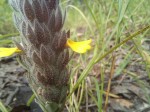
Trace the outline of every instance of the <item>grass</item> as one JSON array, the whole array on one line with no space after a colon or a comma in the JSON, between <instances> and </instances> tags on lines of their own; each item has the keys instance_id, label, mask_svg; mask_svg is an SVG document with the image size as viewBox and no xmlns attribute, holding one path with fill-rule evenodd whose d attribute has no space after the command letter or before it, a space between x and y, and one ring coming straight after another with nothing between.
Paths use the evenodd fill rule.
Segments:
<instances>
[{"instance_id":1,"label":"grass","mask_svg":"<svg viewBox=\"0 0 150 112\"><path fill-rule=\"evenodd\" d=\"M8 0L0 0L0 35L2 35L16 32L16 30L13 23L12 18L12 12L10 6L7 4Z\"/></svg>"},{"instance_id":2,"label":"grass","mask_svg":"<svg viewBox=\"0 0 150 112\"><path fill-rule=\"evenodd\" d=\"M0 102L0 112L8 112L8 111L1 101Z\"/></svg>"},{"instance_id":3,"label":"grass","mask_svg":"<svg viewBox=\"0 0 150 112\"><path fill-rule=\"evenodd\" d=\"M74 55L69 65L71 69L70 92L66 105L68 112L79 112L83 110L89 111L92 106L99 112L106 112L107 110L108 103L111 86L111 81L113 76L116 77L123 74L126 74L134 79L138 80L137 82L145 92L145 96L149 97L145 90L145 83L137 78L138 74L127 69L127 65L134 64L133 59L137 53L140 59L135 61L139 61L141 65L145 66L147 74L150 79L150 52L142 45L146 41L150 41L148 37L150 36L149 30L147 30L150 26L148 26L150 22L149 16L150 16L149 8L150 0L143 0L139 1L135 0L95 0L94 2L91 0L82 0L70 1L69 6L67 0L62 0L64 6L68 4L67 11L67 17L65 25L65 29L71 29L71 38L75 40L84 40L92 38L93 42L93 49L89 53L82 55ZM2 9L0 6L0 12L4 12L3 8L8 7L5 13L0 13L1 16L0 21L0 34L11 34L16 32L12 23L11 12L7 4L2 0L0 3L0 5L4 5ZM115 64L118 58L118 55L121 55L122 59L117 69L115 69ZM97 67L98 72L93 75L94 67ZM104 83L106 78L109 78L109 83ZM79 32L84 36L78 37ZM4 45L4 42L0 41L0 45ZM127 43L129 40L132 44ZM119 50L119 54L115 53ZM3 41L7 38L4 39L2 35ZM11 39L6 39L9 41ZM105 75L108 73L110 75ZM107 91L105 90L107 86ZM9 27L5 26L9 25ZM103 98L106 97L106 99ZM7 37L11 36L6 36Z\"/></svg>"},{"instance_id":4,"label":"grass","mask_svg":"<svg viewBox=\"0 0 150 112\"><path fill-rule=\"evenodd\" d=\"M137 32L132 35L132 33L138 30L142 30L140 26L144 26L148 25L149 21L150 21L147 15L148 14L150 15L148 11L148 1L140 1L139 3L135 0L132 1L130 0L125 1L121 0L117 1L113 0L112 2L108 1L100 0L95 0L95 2L84 0L83 5L78 5L78 3L72 3L75 4L73 8L69 10L68 15L69 22L67 25L75 26L76 29L81 27L85 28L84 37L80 38L76 37L76 35L73 35L75 39L79 40L80 39L86 39L92 37L94 45L93 52L85 55L78 58L78 62L82 62L85 63L79 67L84 69L82 73L76 72L81 75L79 76L78 80L74 80L74 84L70 88L74 87L72 91L80 91L78 88L83 81L88 81L88 83L95 82L95 88L93 83L92 86L94 90L94 87L96 92L90 91L89 85L85 82L85 88L84 92L87 92L87 94L85 94L81 91L81 95L83 95L83 100L89 101L85 103L87 109L89 105L93 104L97 105L97 109L99 112L106 111L107 108L104 109L103 103L105 102L102 97L106 95L103 94L104 88L104 79L107 77L105 71L109 69L111 74L111 70L110 68L114 65L110 62L114 60L111 54L117 50L117 48L128 51L129 52L125 55L122 54L123 59L118 68L114 70L115 74L119 75L123 74L126 69L126 66L132 63L132 59L137 51L140 57L143 55L139 52L143 51L142 44L135 44L138 42L135 40L144 40L147 33L148 36L148 30L141 34ZM100 78L96 78L96 76L87 76L91 74L96 63L100 64L99 68L101 72L96 74L100 74ZM136 34L138 38L132 39L134 46L130 46L126 44L124 40L130 40L133 36L134 38ZM147 75L150 75L149 69L147 64L148 60L139 60L145 62L145 66L147 69ZM114 43L111 49L110 47L110 43L112 42ZM81 110L72 110L71 112L78 112ZM127 37L126 33L132 36ZM76 102L79 100L75 97L74 96ZM70 100L72 106L74 102ZM77 33L74 28L72 31ZM110 66L108 69L107 65L108 63ZM85 89L89 87L88 91ZM75 63L74 61L70 64ZM136 30L131 30L134 28ZM148 54L150 52L146 51ZM73 77L72 81L75 78ZM94 80L91 78L94 77ZM71 10L75 9L75 11ZM89 57L93 57L92 59ZM83 65L87 65L86 67ZM111 85L109 85L110 87L111 89ZM144 57L141 58L145 59ZM149 59L150 57L146 58ZM98 95L92 95L97 94ZM89 60L91 61L86 61Z\"/></svg>"}]
</instances>

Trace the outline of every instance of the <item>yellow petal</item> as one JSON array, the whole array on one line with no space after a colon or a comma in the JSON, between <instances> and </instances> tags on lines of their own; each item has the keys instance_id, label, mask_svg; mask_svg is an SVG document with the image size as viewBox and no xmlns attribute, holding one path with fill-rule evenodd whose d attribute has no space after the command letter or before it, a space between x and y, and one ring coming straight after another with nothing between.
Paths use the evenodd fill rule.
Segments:
<instances>
[{"instance_id":1,"label":"yellow petal","mask_svg":"<svg viewBox=\"0 0 150 112\"><path fill-rule=\"evenodd\" d=\"M5 57L13 55L15 53L20 52L22 51L17 48L18 47L10 48L5 48L1 47L0 50L0 57Z\"/></svg>"},{"instance_id":2,"label":"yellow petal","mask_svg":"<svg viewBox=\"0 0 150 112\"><path fill-rule=\"evenodd\" d=\"M88 52L86 51L91 49L91 45L90 45L92 41L91 39L89 40L77 42L71 41L73 40L68 39L66 45L67 46L69 47L74 51L78 53L83 53Z\"/></svg>"}]
</instances>

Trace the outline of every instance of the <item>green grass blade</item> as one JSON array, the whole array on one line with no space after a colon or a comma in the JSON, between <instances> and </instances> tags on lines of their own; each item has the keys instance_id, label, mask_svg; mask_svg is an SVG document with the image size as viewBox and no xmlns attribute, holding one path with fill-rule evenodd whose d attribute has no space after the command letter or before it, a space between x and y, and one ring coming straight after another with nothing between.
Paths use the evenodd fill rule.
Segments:
<instances>
[{"instance_id":1,"label":"green grass blade","mask_svg":"<svg viewBox=\"0 0 150 112\"><path fill-rule=\"evenodd\" d=\"M8 34L0 36L0 39L2 39L10 37L19 36L19 33L11 33L13 34Z\"/></svg>"},{"instance_id":2,"label":"green grass blade","mask_svg":"<svg viewBox=\"0 0 150 112\"><path fill-rule=\"evenodd\" d=\"M34 93L30 98L27 103L27 106L30 106L33 101L36 97Z\"/></svg>"},{"instance_id":3,"label":"green grass blade","mask_svg":"<svg viewBox=\"0 0 150 112\"><path fill-rule=\"evenodd\" d=\"M1 101L0 102L0 110L3 112L9 112L6 107L5 107Z\"/></svg>"},{"instance_id":4,"label":"green grass blade","mask_svg":"<svg viewBox=\"0 0 150 112\"><path fill-rule=\"evenodd\" d=\"M68 7L70 7L74 9L79 12L80 16L81 15L88 25L91 32L93 35L93 31L91 26L86 17L80 9L72 5L68 5Z\"/></svg>"},{"instance_id":5,"label":"green grass blade","mask_svg":"<svg viewBox=\"0 0 150 112\"><path fill-rule=\"evenodd\" d=\"M99 87L99 84L96 78L94 78L95 85L96 87L97 96L98 102L98 106L97 104L98 108L98 112L102 112L102 101L101 94L102 94Z\"/></svg>"},{"instance_id":6,"label":"green grass blade","mask_svg":"<svg viewBox=\"0 0 150 112\"><path fill-rule=\"evenodd\" d=\"M133 38L141 33L142 33L150 28L150 24L149 26L147 26L140 30L134 33L121 42L114 47L112 48L107 52L96 60L95 63L97 63L109 54L111 53L116 49L125 43Z\"/></svg>"}]
</instances>

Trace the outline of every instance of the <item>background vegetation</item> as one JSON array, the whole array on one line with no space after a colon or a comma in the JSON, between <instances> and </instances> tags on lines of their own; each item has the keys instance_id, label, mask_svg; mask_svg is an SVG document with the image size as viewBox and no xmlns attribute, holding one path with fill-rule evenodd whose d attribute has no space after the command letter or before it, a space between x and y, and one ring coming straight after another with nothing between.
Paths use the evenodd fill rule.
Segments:
<instances>
[{"instance_id":1,"label":"background vegetation","mask_svg":"<svg viewBox=\"0 0 150 112\"><path fill-rule=\"evenodd\" d=\"M16 32L16 30L13 24L12 17L12 12L10 7L7 3L9 2L5 0L1 0L0 3L0 34L3 35L3 34L7 34L11 33Z\"/></svg>"}]
</instances>

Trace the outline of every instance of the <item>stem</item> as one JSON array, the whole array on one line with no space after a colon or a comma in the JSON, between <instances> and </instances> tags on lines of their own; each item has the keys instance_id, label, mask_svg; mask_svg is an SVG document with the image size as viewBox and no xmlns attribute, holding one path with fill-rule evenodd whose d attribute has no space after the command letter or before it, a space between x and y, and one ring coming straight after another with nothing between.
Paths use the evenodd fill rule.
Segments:
<instances>
[{"instance_id":1,"label":"stem","mask_svg":"<svg viewBox=\"0 0 150 112\"><path fill-rule=\"evenodd\" d=\"M111 69L111 71L109 77L108 83L106 96L105 101L104 112L107 112L107 109L109 96L111 85L111 81L114 73L115 65L115 56L113 56L112 64Z\"/></svg>"},{"instance_id":2,"label":"stem","mask_svg":"<svg viewBox=\"0 0 150 112\"><path fill-rule=\"evenodd\" d=\"M32 103L36 96L34 95L36 94L32 94L32 95L28 101L27 104L27 106L30 106L31 102Z\"/></svg>"},{"instance_id":3,"label":"stem","mask_svg":"<svg viewBox=\"0 0 150 112\"><path fill-rule=\"evenodd\" d=\"M96 64L97 63L109 54L111 53L116 49L125 43L133 38L141 33L142 33L148 29L150 28L150 25L149 25L144 28L134 33L121 42L112 48L107 52L96 60L95 63Z\"/></svg>"}]
</instances>

